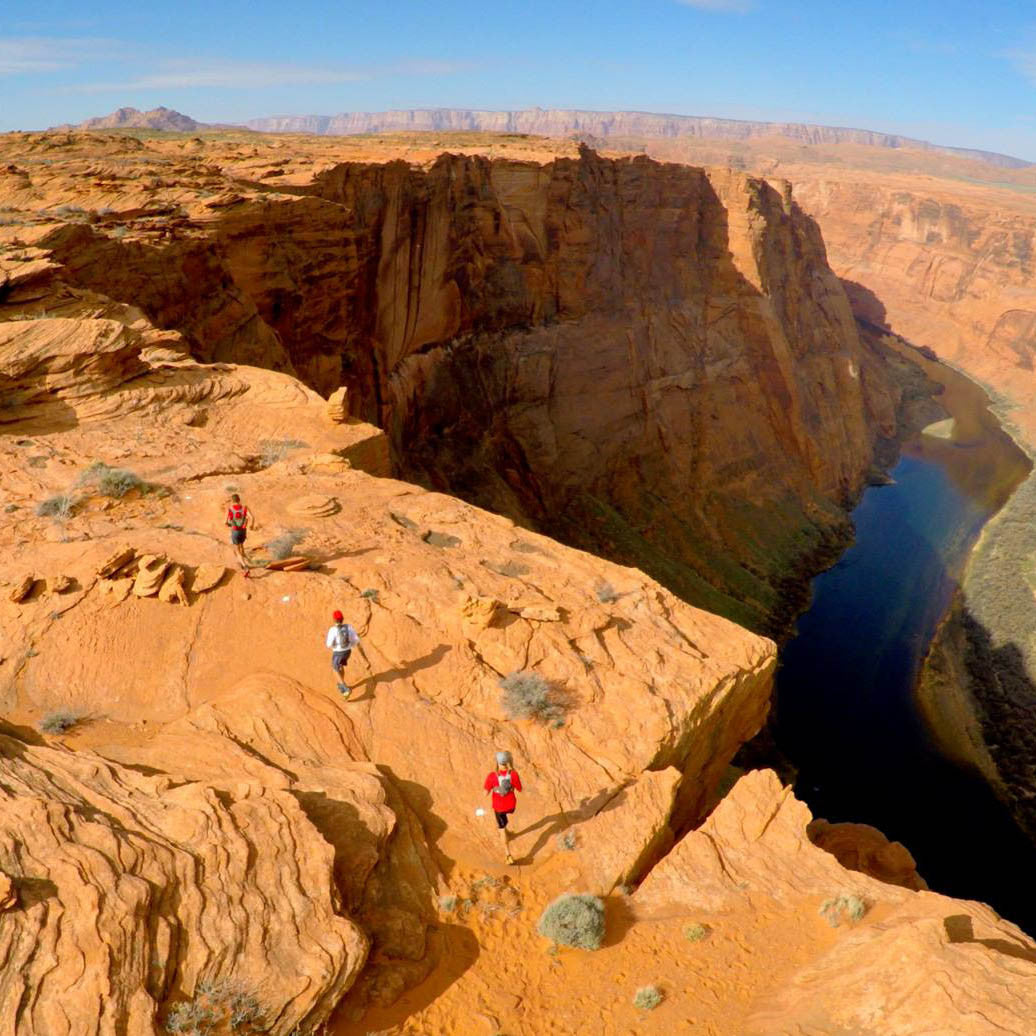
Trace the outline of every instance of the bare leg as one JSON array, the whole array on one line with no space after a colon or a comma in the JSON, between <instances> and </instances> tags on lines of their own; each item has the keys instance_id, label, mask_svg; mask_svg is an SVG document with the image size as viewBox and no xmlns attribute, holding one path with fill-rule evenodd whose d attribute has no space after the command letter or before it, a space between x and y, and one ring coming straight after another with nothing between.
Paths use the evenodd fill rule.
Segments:
<instances>
[{"instance_id":1,"label":"bare leg","mask_svg":"<svg viewBox=\"0 0 1036 1036\"><path fill-rule=\"evenodd\" d=\"M509 832L507 828L499 828L504 851L506 862L510 864L514 862L509 849Z\"/></svg>"}]
</instances>

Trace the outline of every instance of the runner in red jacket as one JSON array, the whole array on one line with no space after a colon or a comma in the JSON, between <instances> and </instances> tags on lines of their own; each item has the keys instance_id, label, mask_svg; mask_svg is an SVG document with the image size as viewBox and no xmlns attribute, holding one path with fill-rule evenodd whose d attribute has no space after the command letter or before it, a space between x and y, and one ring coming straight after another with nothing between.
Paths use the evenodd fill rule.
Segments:
<instances>
[{"instance_id":1,"label":"runner in red jacket","mask_svg":"<svg viewBox=\"0 0 1036 1036\"><path fill-rule=\"evenodd\" d=\"M484 789L491 797L491 803L501 835L507 864L514 864L509 848L508 818L516 809L516 792L522 791L522 785L518 773L513 768L510 753L505 751L497 751L496 756L496 769L488 774L484 782Z\"/></svg>"}]
</instances>

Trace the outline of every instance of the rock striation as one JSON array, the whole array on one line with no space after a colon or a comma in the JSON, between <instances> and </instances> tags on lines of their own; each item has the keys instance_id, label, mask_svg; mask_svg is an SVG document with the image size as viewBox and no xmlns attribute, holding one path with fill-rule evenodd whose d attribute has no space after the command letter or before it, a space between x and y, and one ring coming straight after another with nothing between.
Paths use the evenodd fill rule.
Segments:
<instances>
[{"instance_id":1,"label":"rock striation","mask_svg":"<svg viewBox=\"0 0 1036 1036\"><path fill-rule=\"evenodd\" d=\"M0 865L15 885L19 902L0 925L0 947L8 964L0 978L0 1008L10 1033L152 1033L163 1015L196 995L203 983L228 982L264 996L268 1031L285 1035L301 1024L320 1023L351 984L367 959L368 941L360 927L338 913L338 893L331 881L333 850L308 821L295 795L239 780L231 791L219 793L209 785L152 775L70 751L29 745L9 735L0 735L5 787L0 802Z\"/></svg>"}]
</instances>

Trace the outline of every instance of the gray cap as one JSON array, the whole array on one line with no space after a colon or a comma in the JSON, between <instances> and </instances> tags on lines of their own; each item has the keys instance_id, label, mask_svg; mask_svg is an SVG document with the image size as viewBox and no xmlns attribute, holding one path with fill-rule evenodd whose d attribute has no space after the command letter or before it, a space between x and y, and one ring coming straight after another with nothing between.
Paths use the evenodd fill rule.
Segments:
<instances>
[{"instance_id":1,"label":"gray cap","mask_svg":"<svg viewBox=\"0 0 1036 1036\"><path fill-rule=\"evenodd\" d=\"M511 756L509 752L505 751L496 751L496 761L498 765L505 766L510 764L511 760Z\"/></svg>"}]
</instances>

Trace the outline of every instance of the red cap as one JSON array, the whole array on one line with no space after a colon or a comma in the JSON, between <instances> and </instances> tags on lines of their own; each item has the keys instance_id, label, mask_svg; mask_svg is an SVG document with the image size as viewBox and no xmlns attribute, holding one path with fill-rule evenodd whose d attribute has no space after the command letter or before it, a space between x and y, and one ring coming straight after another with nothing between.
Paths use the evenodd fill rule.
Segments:
<instances>
[{"instance_id":1,"label":"red cap","mask_svg":"<svg viewBox=\"0 0 1036 1036\"><path fill-rule=\"evenodd\" d=\"M333 612L333 619L337 622L343 621L344 617L341 611L337 610Z\"/></svg>"}]
</instances>

